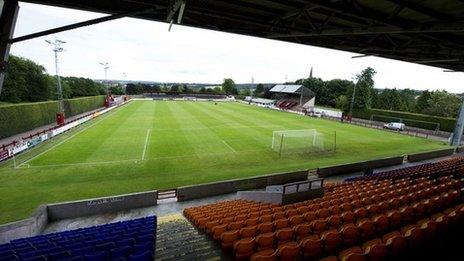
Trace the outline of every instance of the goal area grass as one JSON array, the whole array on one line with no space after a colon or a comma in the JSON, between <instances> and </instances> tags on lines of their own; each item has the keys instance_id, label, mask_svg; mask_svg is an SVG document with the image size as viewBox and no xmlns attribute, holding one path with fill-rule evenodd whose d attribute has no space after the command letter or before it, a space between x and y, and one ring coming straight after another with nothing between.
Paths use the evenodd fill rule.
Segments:
<instances>
[{"instance_id":1,"label":"goal area grass","mask_svg":"<svg viewBox=\"0 0 464 261\"><path fill-rule=\"evenodd\" d=\"M0 165L0 224L28 217L40 204L99 197L158 189L175 188L179 186L313 168L444 148L445 143L346 124L248 105L236 102L168 101L133 101L126 105L80 126L33 149L16 157L17 168L14 168L12 159ZM274 131L314 129L326 137L331 137L336 130L337 150L324 153L280 155L271 146Z\"/></svg>"}]
</instances>

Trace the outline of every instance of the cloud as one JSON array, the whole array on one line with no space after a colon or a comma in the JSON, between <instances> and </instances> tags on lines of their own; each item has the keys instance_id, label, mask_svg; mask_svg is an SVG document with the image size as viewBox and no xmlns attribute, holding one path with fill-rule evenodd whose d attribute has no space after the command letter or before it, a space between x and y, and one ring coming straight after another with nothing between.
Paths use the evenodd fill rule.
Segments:
<instances>
[{"instance_id":1,"label":"cloud","mask_svg":"<svg viewBox=\"0 0 464 261\"><path fill-rule=\"evenodd\" d=\"M310 66L314 67L314 75L326 80L335 78L350 79L357 73L368 66L373 67L378 72L375 78L377 88L445 89L452 92L463 92L462 84L464 77L462 73L444 73L442 69L374 57L351 59L352 53L253 37L175 25L168 33L168 24L143 20L125 18L14 44L11 50L13 54L25 57L44 65L49 72L54 72L54 58L50 47L44 40L56 37L66 41L65 47L67 51L60 54L60 70L63 75L83 76L93 78L104 78L104 72L99 62L109 62L108 78L122 79L122 74L127 72L127 79L136 80L149 80L167 82L194 82L217 83L227 76L238 82L250 82L252 75L256 82L284 82L286 74L289 81L309 76ZM21 1L19 17L15 32L16 36L103 16L99 14L67 9L23 3Z\"/></svg>"}]
</instances>

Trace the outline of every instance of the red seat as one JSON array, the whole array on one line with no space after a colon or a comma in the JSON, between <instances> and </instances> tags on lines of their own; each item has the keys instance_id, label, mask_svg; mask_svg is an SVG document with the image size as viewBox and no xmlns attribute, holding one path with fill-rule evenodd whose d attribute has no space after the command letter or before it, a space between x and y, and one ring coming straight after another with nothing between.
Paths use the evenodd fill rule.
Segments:
<instances>
[{"instance_id":1,"label":"red seat","mask_svg":"<svg viewBox=\"0 0 464 261\"><path fill-rule=\"evenodd\" d=\"M350 223L351 224L347 224L343 225L340 229L340 232L342 236L343 244L346 246L351 246L357 244L359 237L358 229L357 228L354 224Z\"/></svg>"},{"instance_id":2,"label":"red seat","mask_svg":"<svg viewBox=\"0 0 464 261\"><path fill-rule=\"evenodd\" d=\"M391 255L395 256L399 256L403 253L407 246L407 242L405 237L399 232L398 231L394 231L387 234L383 236L383 241L387 247Z\"/></svg>"},{"instance_id":3,"label":"red seat","mask_svg":"<svg viewBox=\"0 0 464 261\"><path fill-rule=\"evenodd\" d=\"M276 231L276 237L278 244L279 245L293 240L293 238L294 232L292 228L283 228Z\"/></svg>"},{"instance_id":4,"label":"red seat","mask_svg":"<svg viewBox=\"0 0 464 261\"><path fill-rule=\"evenodd\" d=\"M315 234L304 239L302 243L302 249L304 257L307 258L313 259L320 258L324 252L323 244L321 238Z\"/></svg>"},{"instance_id":5,"label":"red seat","mask_svg":"<svg viewBox=\"0 0 464 261\"><path fill-rule=\"evenodd\" d=\"M325 220L321 219L316 219L318 220L315 220L310 223L312 231L317 234L321 233L327 229L327 224Z\"/></svg>"},{"instance_id":6,"label":"red seat","mask_svg":"<svg viewBox=\"0 0 464 261\"><path fill-rule=\"evenodd\" d=\"M235 241L239 239L239 231L237 230L230 230L232 231L228 231L221 234L221 243L222 249L227 250L231 250L233 247L234 240Z\"/></svg>"},{"instance_id":7,"label":"red seat","mask_svg":"<svg viewBox=\"0 0 464 261\"><path fill-rule=\"evenodd\" d=\"M338 229L338 228L341 224L341 217L338 215L331 215L326 219L327 223L330 228Z\"/></svg>"},{"instance_id":8,"label":"red seat","mask_svg":"<svg viewBox=\"0 0 464 261\"><path fill-rule=\"evenodd\" d=\"M382 239L375 239L364 243L363 245L363 249L367 256L370 261L376 261L385 260L388 254L388 251L386 245L380 240Z\"/></svg>"},{"instance_id":9,"label":"red seat","mask_svg":"<svg viewBox=\"0 0 464 261\"><path fill-rule=\"evenodd\" d=\"M267 249L265 250L264 250L257 252L251 256L250 260L253 261L273 261L277 260L277 251L276 251L273 249Z\"/></svg>"},{"instance_id":10,"label":"red seat","mask_svg":"<svg viewBox=\"0 0 464 261\"><path fill-rule=\"evenodd\" d=\"M298 215L296 215L289 218L289 220L291 225L294 226L304 223L305 221L303 217L304 216Z\"/></svg>"},{"instance_id":11,"label":"red seat","mask_svg":"<svg viewBox=\"0 0 464 261\"><path fill-rule=\"evenodd\" d=\"M257 231L258 229L259 233L264 233L273 232L274 230L274 226L272 222L265 222L263 223L262 223L257 226Z\"/></svg>"},{"instance_id":12,"label":"red seat","mask_svg":"<svg viewBox=\"0 0 464 261\"><path fill-rule=\"evenodd\" d=\"M310 224L304 223L302 224L300 224L294 227L295 236L297 240L297 241L301 241L304 238L311 234L311 228Z\"/></svg>"},{"instance_id":13,"label":"red seat","mask_svg":"<svg viewBox=\"0 0 464 261\"><path fill-rule=\"evenodd\" d=\"M341 251L339 255L339 260L344 261L367 261L367 258L363 251L359 246L357 246Z\"/></svg>"},{"instance_id":14,"label":"red seat","mask_svg":"<svg viewBox=\"0 0 464 261\"><path fill-rule=\"evenodd\" d=\"M278 250L278 254L279 260L283 261L288 260L295 260L298 258L300 251L300 244L296 242L292 241L291 241L289 242L288 242L279 246L277 252Z\"/></svg>"},{"instance_id":15,"label":"red seat","mask_svg":"<svg viewBox=\"0 0 464 261\"><path fill-rule=\"evenodd\" d=\"M375 229L374 222L368 219L363 219L358 222L357 225L360 236L360 238L364 241L371 239L375 236Z\"/></svg>"},{"instance_id":16,"label":"red seat","mask_svg":"<svg viewBox=\"0 0 464 261\"><path fill-rule=\"evenodd\" d=\"M325 247L326 253L330 254L334 254L339 248L341 246L342 240L341 235L338 231L333 229L333 230L326 231L321 234L321 238L323 242Z\"/></svg>"},{"instance_id":17,"label":"red seat","mask_svg":"<svg viewBox=\"0 0 464 261\"><path fill-rule=\"evenodd\" d=\"M256 235L255 241L257 245L258 250L270 249L274 247L275 237L275 233L271 232L268 233L260 234L257 236Z\"/></svg>"},{"instance_id":18,"label":"red seat","mask_svg":"<svg viewBox=\"0 0 464 261\"><path fill-rule=\"evenodd\" d=\"M234 255L236 259L247 259L254 253L254 249L255 243L254 238L244 238L246 239L241 239L234 242L233 246L234 250Z\"/></svg>"}]
</instances>

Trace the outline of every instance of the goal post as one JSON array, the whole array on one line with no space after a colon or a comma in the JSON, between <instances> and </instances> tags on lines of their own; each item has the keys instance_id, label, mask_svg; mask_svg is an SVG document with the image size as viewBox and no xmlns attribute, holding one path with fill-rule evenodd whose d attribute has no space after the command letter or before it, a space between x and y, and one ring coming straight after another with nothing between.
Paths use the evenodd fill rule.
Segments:
<instances>
[{"instance_id":1,"label":"goal post","mask_svg":"<svg viewBox=\"0 0 464 261\"><path fill-rule=\"evenodd\" d=\"M315 129L305 129L303 130L289 130L275 131L273 132L272 143L271 148L279 154L293 152L303 152L322 151L326 150L325 145L325 135L319 132Z\"/></svg>"}]
</instances>

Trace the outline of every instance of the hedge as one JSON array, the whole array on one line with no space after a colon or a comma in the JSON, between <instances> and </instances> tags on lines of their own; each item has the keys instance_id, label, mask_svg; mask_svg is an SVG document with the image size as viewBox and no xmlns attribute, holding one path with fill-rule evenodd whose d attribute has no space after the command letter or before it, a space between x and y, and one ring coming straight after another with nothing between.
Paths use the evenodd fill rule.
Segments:
<instances>
[{"instance_id":1,"label":"hedge","mask_svg":"<svg viewBox=\"0 0 464 261\"><path fill-rule=\"evenodd\" d=\"M48 101L46 102L29 103L19 104L13 104L4 106L0 106L0 139L8 137L34 129L55 122L56 113L59 111L59 105L58 101ZM104 96L92 96L88 97L64 100L65 117L69 117L89 111L102 107L104 103Z\"/></svg>"},{"instance_id":2,"label":"hedge","mask_svg":"<svg viewBox=\"0 0 464 261\"><path fill-rule=\"evenodd\" d=\"M439 117L407 112L376 109L368 109L366 110L354 111L353 116L357 118L367 119L370 120L372 115L378 115L390 117L400 119L408 126L421 128L428 129L433 129L431 125L424 122L432 122L441 124L439 130L449 132L453 132L456 124L456 119L452 118ZM416 120L408 122L408 118L409 120ZM423 121L424 123L419 122L414 121ZM389 121L385 118L385 122ZM377 120L381 121L380 119Z\"/></svg>"}]
</instances>

